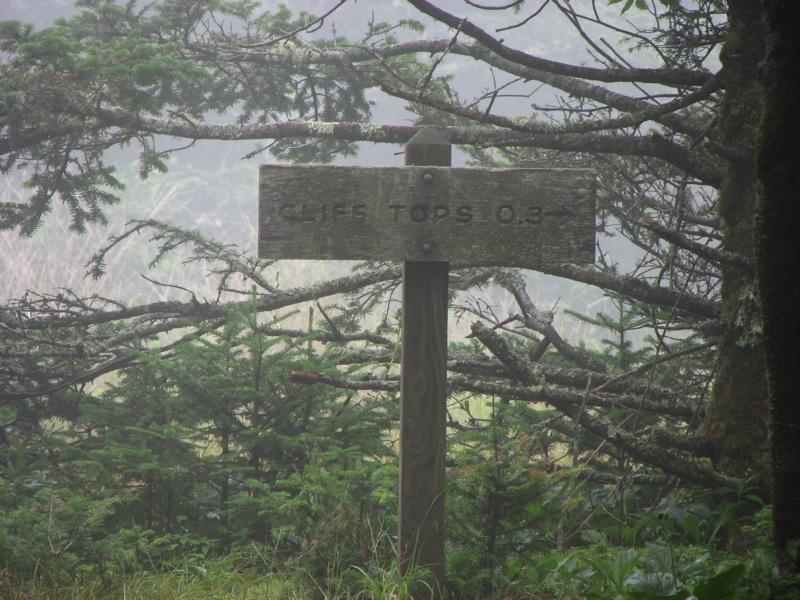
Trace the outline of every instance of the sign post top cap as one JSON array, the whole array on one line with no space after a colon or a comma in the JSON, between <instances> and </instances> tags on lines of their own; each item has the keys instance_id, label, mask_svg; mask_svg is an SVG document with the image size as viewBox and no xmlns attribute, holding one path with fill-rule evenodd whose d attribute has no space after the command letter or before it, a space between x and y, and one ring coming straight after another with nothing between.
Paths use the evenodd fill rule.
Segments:
<instances>
[{"instance_id":1,"label":"sign post top cap","mask_svg":"<svg viewBox=\"0 0 800 600\"><path fill-rule=\"evenodd\" d=\"M428 145L450 145L450 143L440 132L433 128L428 127L420 130L407 142L407 145L419 145L423 144Z\"/></svg>"}]
</instances>

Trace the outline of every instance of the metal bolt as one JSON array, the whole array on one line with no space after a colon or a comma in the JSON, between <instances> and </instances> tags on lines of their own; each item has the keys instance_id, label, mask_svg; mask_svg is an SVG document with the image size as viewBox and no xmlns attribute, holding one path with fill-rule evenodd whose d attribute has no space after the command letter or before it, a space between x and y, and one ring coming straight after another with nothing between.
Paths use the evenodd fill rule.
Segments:
<instances>
[{"instance_id":1,"label":"metal bolt","mask_svg":"<svg viewBox=\"0 0 800 600\"><path fill-rule=\"evenodd\" d=\"M434 179L433 175L430 173L427 173L423 174L422 179L424 183L429 184L433 183Z\"/></svg>"},{"instance_id":2,"label":"metal bolt","mask_svg":"<svg viewBox=\"0 0 800 600\"><path fill-rule=\"evenodd\" d=\"M433 248L431 244L427 242L426 242L422 244L422 252L426 254L430 253L431 252Z\"/></svg>"}]
</instances>

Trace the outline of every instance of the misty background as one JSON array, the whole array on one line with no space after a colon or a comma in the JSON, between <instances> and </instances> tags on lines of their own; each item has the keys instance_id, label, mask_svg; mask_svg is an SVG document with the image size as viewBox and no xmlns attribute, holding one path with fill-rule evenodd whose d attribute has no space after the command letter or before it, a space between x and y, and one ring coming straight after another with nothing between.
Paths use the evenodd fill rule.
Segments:
<instances>
[{"instance_id":1,"label":"misty background","mask_svg":"<svg viewBox=\"0 0 800 600\"><path fill-rule=\"evenodd\" d=\"M95 294L131 305L169 299L187 299L186 287L210 302L215 298L214 283L207 276L208 265L174 260L148 267L157 247L145 236L130 238L110 256L106 277L96 281L86 276L86 263L110 237L121 232L131 219L156 218L212 235L217 241L256 253L257 229L258 165L278 161L266 152L243 160L257 145L253 142L198 141L190 148L170 154L168 173L138 178L138 147L117 148L107 156L107 163L115 165L127 188L121 193L122 203L108 209L109 226L90 225L82 237L68 231L67 209L59 204L32 238L22 238L15 232L0 232L0 271L3 300L20 297L28 292L51 293L67 289L84 298ZM495 34L519 49L541 57L576 64L591 63L582 39L556 8L550 6L524 26ZM310 40L344 34L348 39L359 39L371 20L394 22L411 18L425 24L425 37L452 37L452 32L431 21L402 0L350 0L333 13L316 33L300 36ZM589 314L609 309L607 300L598 289L526 270L530 295L542 311L557 307L557 322L566 308ZM0 20L18 20L31 23L38 29L77 13L73 0L0 0ZM506 81L495 80L492 72L474 69L472 59L450 56L437 68L437 74L451 74L462 98L478 98ZM346 274L355 263L339 261L281 261L280 285L285 288ZM532 91L523 81L508 87L505 96L497 99L492 110L497 114L530 116L535 107L553 103L553 91L543 86ZM334 157L333 165L398 166L404 164L401 145L361 143L356 157ZM404 103L372 89L367 97L374 102L372 122L379 124L412 124L416 116L404 110ZM504 11L485 11L472 8L461 0L437 1L439 7L469 16L489 32L508 24ZM599 248L628 269L638 253L620 238L598 235ZM26 173L17 171L0 178L0 200L21 203L28 192L23 186ZM303 10L320 16L338 3L334 0L294 0L285 3L295 14ZM599 6L607 19L621 22L648 17L635 11L620 16L618 7ZM489 296L500 314L515 309L514 300L490 290ZM591 336L587 325L571 322L568 338ZM160 138L156 149L162 151L185 146L186 141ZM638 66L652 66L645 52L626 57ZM466 155L453 147L453 166L469 166ZM264 10L276 10L281 2L263 0ZM217 119L233 122L237 115L232 112ZM605 29L602 34L610 44L616 43ZM399 37L417 35L409 31L398 30Z\"/></svg>"}]
</instances>

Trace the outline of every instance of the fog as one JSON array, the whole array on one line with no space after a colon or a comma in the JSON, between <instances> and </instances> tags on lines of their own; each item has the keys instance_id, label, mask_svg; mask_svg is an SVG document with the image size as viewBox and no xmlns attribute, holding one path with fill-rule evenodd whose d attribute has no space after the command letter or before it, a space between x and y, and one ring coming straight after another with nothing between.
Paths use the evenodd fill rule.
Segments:
<instances>
[{"instance_id":1,"label":"fog","mask_svg":"<svg viewBox=\"0 0 800 600\"><path fill-rule=\"evenodd\" d=\"M168 174L154 174L145 182L137 177L137 148L112 149L108 162L116 165L127 188L122 194L122 204L109 210L110 226L91 226L87 234L79 237L67 231L68 215L63 205L47 216L42 229L30 239L20 239L14 231L0 234L5 297L16 297L31 289L43 292L66 287L78 293L122 297L127 303L160 300L175 296L175 289L156 285L144 278L184 286L200 287L210 298L214 285L206 278L202 264L181 266L180 261L148 271L147 263L155 248L141 237L114 254L107 276L98 282L84 277L86 263L110 235L118 235L130 219L154 217L212 234L217 240L256 252L258 164L276 160L267 153L243 160L256 146L251 142L223 142L199 141L190 149L171 154ZM495 33L517 48L550 59L580 64L590 61L583 41L554 7L547 7L543 13L523 26ZM303 37L342 35L358 40L371 19L393 22L412 17L426 23L426 36L451 38L452 32L432 22L403 1L361 0L342 4L315 33ZM592 312L605 301L601 291L536 273L528 273L534 299L544 309L554 306ZM0 0L3 19L31 22L39 28L76 12L70 0ZM452 75L462 97L477 97L507 81L493 80L494 73L473 69L473 60L454 56L441 64L442 72ZM498 97L493 111L509 115L528 115L537 107L553 103L553 92L544 86L534 89L522 82L508 87L508 97ZM355 158L336 157L334 164L377 166L400 166L403 162L401 145L362 143ZM316 280L347 272L353 263L306 261L286 261L284 282ZM373 122L379 124L411 124L415 117L404 109L404 103L373 90L369 98L375 102ZM476 19L489 32L507 23L502 11L470 10L462 0L448 0L436 4ZM20 187L26 173L16 173L0 182L3 200L23 201L26 192ZM287 3L295 13L304 10L320 15L336 4L330 0L300 0ZM600 239L604 251L612 251L616 258L630 264L634 254L615 238ZM158 139L159 150L186 145L182 140ZM453 166L466 165L466 155L454 147ZM265 1L265 9L275 9L279 2ZM608 18L622 18L612 8ZM647 66L647 55L641 55L642 66ZM417 34L400 32L400 38ZM218 117L232 121L234 115Z\"/></svg>"}]
</instances>

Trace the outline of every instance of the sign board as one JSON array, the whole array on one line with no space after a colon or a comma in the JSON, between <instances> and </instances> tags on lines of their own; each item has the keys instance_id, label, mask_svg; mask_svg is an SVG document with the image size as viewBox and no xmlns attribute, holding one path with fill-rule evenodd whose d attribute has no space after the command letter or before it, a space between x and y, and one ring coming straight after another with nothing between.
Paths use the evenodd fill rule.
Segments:
<instances>
[{"instance_id":1,"label":"sign board","mask_svg":"<svg viewBox=\"0 0 800 600\"><path fill-rule=\"evenodd\" d=\"M261 167L259 199L259 257L277 259L318 259L404 261L401 372L398 533L398 555L401 571L414 562L431 570L430 598L438 598L444 586L444 509L446 445L448 262L459 261L488 265L530 267L551 263L593 264L594 260L595 173L588 170L508 169L451 169L451 145L436 129L422 129L405 145L405 167L395 168L267 165Z\"/></svg>"},{"instance_id":2,"label":"sign board","mask_svg":"<svg viewBox=\"0 0 800 600\"><path fill-rule=\"evenodd\" d=\"M321 259L399 261L466 261L478 264L536 268L540 264L567 263L586 265L594 263L595 229L595 173L587 169L495 169L435 167L367 167L263 165L260 172L259 257L278 259Z\"/></svg>"}]
</instances>

